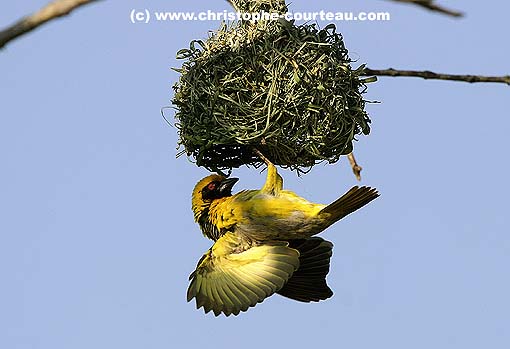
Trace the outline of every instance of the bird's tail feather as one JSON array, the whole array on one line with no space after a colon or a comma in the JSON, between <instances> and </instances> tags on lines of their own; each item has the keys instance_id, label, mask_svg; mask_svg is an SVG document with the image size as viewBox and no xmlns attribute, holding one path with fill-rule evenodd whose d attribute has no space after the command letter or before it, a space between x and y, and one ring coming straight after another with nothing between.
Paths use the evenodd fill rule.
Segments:
<instances>
[{"instance_id":1,"label":"bird's tail feather","mask_svg":"<svg viewBox=\"0 0 510 349\"><path fill-rule=\"evenodd\" d=\"M319 212L319 216L323 216L328 223L329 226L342 218L364 206L379 196L379 194L376 189L364 186L362 187L355 186L338 199L324 208Z\"/></svg>"},{"instance_id":2,"label":"bird's tail feather","mask_svg":"<svg viewBox=\"0 0 510 349\"><path fill-rule=\"evenodd\" d=\"M298 301L307 302L316 302L331 297L333 293L326 283L326 276L329 271L330 260L332 253L333 244L330 242L318 237L314 237L306 239L289 240L289 247L296 249L300 252L299 260L300 266L293 274L286 284L277 293L281 295Z\"/></svg>"}]
</instances>

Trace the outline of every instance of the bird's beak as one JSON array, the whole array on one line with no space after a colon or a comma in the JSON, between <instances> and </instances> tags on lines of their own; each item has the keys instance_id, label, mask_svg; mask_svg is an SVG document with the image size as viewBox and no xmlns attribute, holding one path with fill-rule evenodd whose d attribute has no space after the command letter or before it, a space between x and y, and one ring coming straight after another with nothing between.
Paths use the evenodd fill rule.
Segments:
<instances>
[{"instance_id":1,"label":"bird's beak","mask_svg":"<svg viewBox=\"0 0 510 349\"><path fill-rule=\"evenodd\" d=\"M218 191L223 195L231 195L231 192L232 188L239 179L240 178L227 178L220 182L220 184L218 188Z\"/></svg>"}]
</instances>

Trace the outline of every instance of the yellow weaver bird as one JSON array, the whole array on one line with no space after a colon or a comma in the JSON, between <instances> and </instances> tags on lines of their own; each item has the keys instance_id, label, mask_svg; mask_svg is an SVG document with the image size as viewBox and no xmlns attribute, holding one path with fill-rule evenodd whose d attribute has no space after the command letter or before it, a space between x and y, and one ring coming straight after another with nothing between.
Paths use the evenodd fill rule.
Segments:
<instances>
[{"instance_id":1,"label":"yellow weaver bird","mask_svg":"<svg viewBox=\"0 0 510 349\"><path fill-rule=\"evenodd\" d=\"M197 309L203 306L206 313L212 310L216 316L222 313L227 316L245 311L275 293L303 302L319 301L331 297L333 293L326 282L333 244L319 237L313 237L337 221L367 204L380 195L374 188L354 186L345 194L329 205L313 203L288 190L283 190L283 180L272 163L266 160L268 166L266 182L261 190L244 190L232 196L231 189L238 179L225 177L214 174L204 178L196 184L192 194L192 208L195 219L205 236L216 242L200 259L195 271L189 276L191 281L187 293L187 300L196 299Z\"/></svg>"}]
</instances>

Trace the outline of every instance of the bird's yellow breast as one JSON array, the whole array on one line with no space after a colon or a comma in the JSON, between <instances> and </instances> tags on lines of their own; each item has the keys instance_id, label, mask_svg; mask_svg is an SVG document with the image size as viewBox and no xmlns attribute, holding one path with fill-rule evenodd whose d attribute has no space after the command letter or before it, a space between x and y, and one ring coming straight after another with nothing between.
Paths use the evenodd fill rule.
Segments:
<instances>
[{"instance_id":1,"label":"bird's yellow breast","mask_svg":"<svg viewBox=\"0 0 510 349\"><path fill-rule=\"evenodd\" d=\"M257 239L292 238L302 237L302 231L310 231L312 225L318 225L317 214L325 205L312 203L290 191L282 191L276 196L254 190L240 192L233 196L215 201L209 212L211 220L219 229L235 230Z\"/></svg>"}]
</instances>

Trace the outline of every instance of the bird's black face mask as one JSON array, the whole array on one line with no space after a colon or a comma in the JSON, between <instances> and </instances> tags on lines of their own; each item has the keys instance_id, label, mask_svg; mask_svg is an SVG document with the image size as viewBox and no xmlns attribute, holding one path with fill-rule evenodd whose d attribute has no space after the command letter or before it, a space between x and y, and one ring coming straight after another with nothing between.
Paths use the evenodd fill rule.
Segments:
<instances>
[{"instance_id":1,"label":"bird's black face mask","mask_svg":"<svg viewBox=\"0 0 510 349\"><path fill-rule=\"evenodd\" d=\"M215 181L211 182L205 186L202 190L202 198L205 200L212 200L230 196L232 195L231 191L233 186L238 180L238 178L228 178L221 181Z\"/></svg>"}]
</instances>

